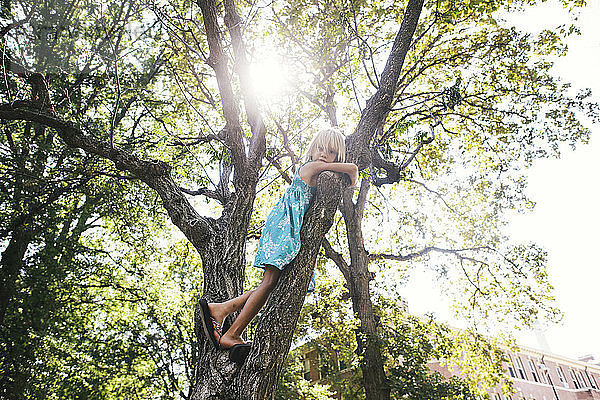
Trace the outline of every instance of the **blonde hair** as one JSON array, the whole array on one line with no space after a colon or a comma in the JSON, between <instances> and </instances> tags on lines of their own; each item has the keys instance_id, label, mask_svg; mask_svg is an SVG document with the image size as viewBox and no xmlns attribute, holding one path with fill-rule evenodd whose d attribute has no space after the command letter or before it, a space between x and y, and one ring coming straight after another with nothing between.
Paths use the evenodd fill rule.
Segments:
<instances>
[{"instance_id":1,"label":"blonde hair","mask_svg":"<svg viewBox=\"0 0 600 400\"><path fill-rule=\"evenodd\" d=\"M338 153L334 162L345 162L345 138L341 129L335 127L331 127L319 131L312 140L305 154L304 158L305 162L312 161L312 155L317 148L321 146L325 149L333 149Z\"/></svg>"}]
</instances>

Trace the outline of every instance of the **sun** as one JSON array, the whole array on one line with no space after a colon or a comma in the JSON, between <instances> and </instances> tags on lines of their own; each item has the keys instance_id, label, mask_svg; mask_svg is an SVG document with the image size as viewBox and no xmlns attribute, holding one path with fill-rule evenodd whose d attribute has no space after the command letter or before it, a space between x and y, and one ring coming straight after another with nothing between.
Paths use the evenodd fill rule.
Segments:
<instances>
[{"instance_id":1,"label":"sun","mask_svg":"<svg viewBox=\"0 0 600 400\"><path fill-rule=\"evenodd\" d=\"M281 96L287 92L290 86L289 73L289 68L283 59L272 57L261 58L250 64L249 70L251 86L253 90L260 99L267 100L274 99Z\"/></svg>"}]
</instances>

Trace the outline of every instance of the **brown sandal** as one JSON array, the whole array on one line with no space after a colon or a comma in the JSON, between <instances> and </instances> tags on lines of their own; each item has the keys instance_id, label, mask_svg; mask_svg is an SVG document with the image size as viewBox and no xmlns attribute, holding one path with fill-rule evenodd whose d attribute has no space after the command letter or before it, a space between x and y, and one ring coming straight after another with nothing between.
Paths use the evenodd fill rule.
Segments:
<instances>
[{"instance_id":1,"label":"brown sandal","mask_svg":"<svg viewBox=\"0 0 600 400\"><path fill-rule=\"evenodd\" d=\"M215 321L211 315L208 306L208 302L204 299L200 299L199 304L201 311L199 314L199 318L201 319L202 326L205 334L213 344L215 348L220 349L220 338L222 335L222 325ZM216 331L219 335L219 343L214 334Z\"/></svg>"}]
</instances>

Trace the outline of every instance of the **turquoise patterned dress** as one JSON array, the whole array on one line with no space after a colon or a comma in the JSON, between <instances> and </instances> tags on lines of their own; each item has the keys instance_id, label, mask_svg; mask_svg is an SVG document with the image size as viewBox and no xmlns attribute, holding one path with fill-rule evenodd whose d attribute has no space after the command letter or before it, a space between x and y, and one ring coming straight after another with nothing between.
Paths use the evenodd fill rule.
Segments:
<instances>
[{"instance_id":1,"label":"turquoise patterned dress","mask_svg":"<svg viewBox=\"0 0 600 400\"><path fill-rule=\"evenodd\" d=\"M301 246L300 233L305 213L315 192L315 187L310 186L301 179L297 170L293 178L292 183L270 213L267 219L259 241L258 250L253 264L257 267L263 268L267 265L274 266L281 270L295 258Z\"/></svg>"}]
</instances>

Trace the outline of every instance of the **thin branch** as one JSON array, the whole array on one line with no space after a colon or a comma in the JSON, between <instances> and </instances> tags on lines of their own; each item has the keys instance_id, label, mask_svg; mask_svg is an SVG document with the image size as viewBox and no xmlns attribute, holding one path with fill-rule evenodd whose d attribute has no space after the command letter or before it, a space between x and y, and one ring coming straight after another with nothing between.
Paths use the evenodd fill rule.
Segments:
<instances>
[{"instance_id":1,"label":"thin branch","mask_svg":"<svg viewBox=\"0 0 600 400\"><path fill-rule=\"evenodd\" d=\"M444 204L449 210L456 214L458 214L445 200L443 196L438 192L431 189L426 185L422 182L407 178L406 177L405 181L411 182L419 185L429 192L436 195Z\"/></svg>"},{"instance_id":2,"label":"thin branch","mask_svg":"<svg viewBox=\"0 0 600 400\"><path fill-rule=\"evenodd\" d=\"M201 195L218 200L221 204L225 204L227 202L226 201L221 194L217 191L209 190L205 188L200 188L196 190L191 190L180 186L179 189L183 192L189 195L196 196Z\"/></svg>"},{"instance_id":3,"label":"thin branch","mask_svg":"<svg viewBox=\"0 0 600 400\"><path fill-rule=\"evenodd\" d=\"M36 7L36 3L34 2L29 13L22 19L21 20L10 23L6 26L0 29L0 38L3 38L7 33L13 29L18 28L29 22L29 21L32 17L35 11Z\"/></svg>"},{"instance_id":4,"label":"thin branch","mask_svg":"<svg viewBox=\"0 0 600 400\"><path fill-rule=\"evenodd\" d=\"M358 25L355 7L353 2L349 2L352 9L353 19L354 26L353 33L357 41L359 50L361 48L361 44L365 46L369 51L373 72L375 78L374 82L366 65L364 58L361 57L361 61L363 65L363 68L371 85L376 89L379 89L380 83L379 78L376 67L374 61L374 54L373 50L366 40L361 37L358 32ZM348 26L352 27L349 23Z\"/></svg>"},{"instance_id":5,"label":"thin branch","mask_svg":"<svg viewBox=\"0 0 600 400\"><path fill-rule=\"evenodd\" d=\"M344 260L344 256L334 250L330 242L325 238L324 238L322 243L322 247L324 250L327 257L333 261L340 270L349 283L350 277L350 269L348 263Z\"/></svg>"},{"instance_id":6,"label":"thin branch","mask_svg":"<svg viewBox=\"0 0 600 400\"><path fill-rule=\"evenodd\" d=\"M428 246L418 251L406 254L407 255L381 254L369 254L369 261L384 259L389 260L402 261L406 261L426 255L432 252L437 252L445 254L450 254L454 255L460 259L475 262L482 262L469 257L461 255L462 252L471 251L479 251L483 250L487 251L496 252L496 250L488 246L479 246L470 248L454 249L448 249L432 246Z\"/></svg>"},{"instance_id":7,"label":"thin branch","mask_svg":"<svg viewBox=\"0 0 600 400\"><path fill-rule=\"evenodd\" d=\"M4 238L15 229L33 220L36 215L42 210L44 210L51 204L60 198L62 195L85 185L93 177L86 177L77 180L73 185L68 185L57 187L49 194L45 200L32 207L24 213L22 213L16 218L4 229L0 230L0 238Z\"/></svg>"},{"instance_id":8,"label":"thin branch","mask_svg":"<svg viewBox=\"0 0 600 400\"><path fill-rule=\"evenodd\" d=\"M283 140L283 144L285 149L287 150L288 154L292 161L292 164L298 164L298 158L291 148L289 139L288 130L283 128L279 122L272 115L271 118L275 123L279 132L281 133Z\"/></svg>"},{"instance_id":9,"label":"thin branch","mask_svg":"<svg viewBox=\"0 0 600 400\"><path fill-rule=\"evenodd\" d=\"M276 168L281 176L288 184L292 184L292 179L287 172L288 168L284 170L279 162L277 158L274 157L267 154L266 157L269 162Z\"/></svg>"}]
</instances>

